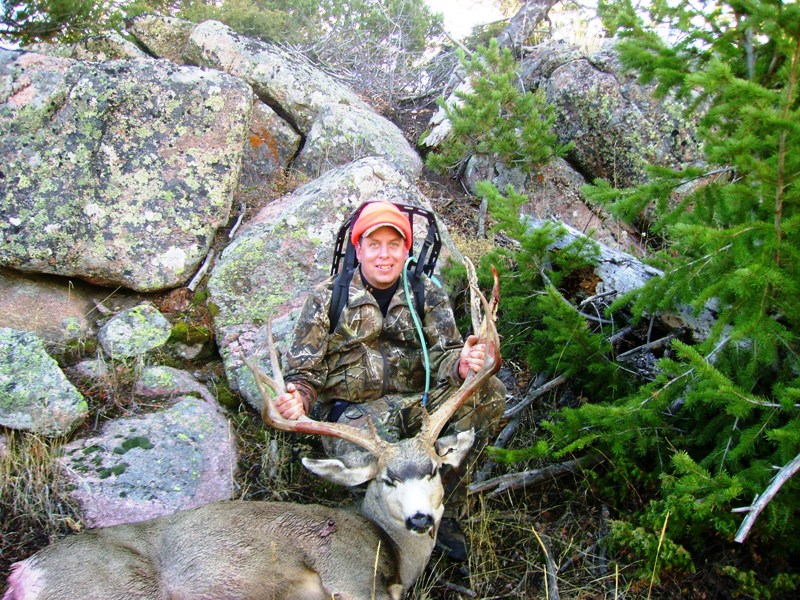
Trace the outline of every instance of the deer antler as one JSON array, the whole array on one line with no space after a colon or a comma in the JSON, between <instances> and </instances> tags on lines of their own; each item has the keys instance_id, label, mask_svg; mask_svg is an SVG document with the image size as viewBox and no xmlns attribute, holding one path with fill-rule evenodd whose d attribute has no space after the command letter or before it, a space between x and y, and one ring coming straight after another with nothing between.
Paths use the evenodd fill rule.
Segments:
<instances>
[{"instance_id":1,"label":"deer antler","mask_svg":"<svg viewBox=\"0 0 800 600\"><path fill-rule=\"evenodd\" d=\"M475 269L470 259L465 257L465 262L470 290L473 331L478 332L479 340L486 344L486 355L482 369L478 373L470 372L460 388L424 421L420 437L426 437L429 443L435 442L443 428L458 408L498 371L501 365L500 346L496 325L496 314L499 301L499 277L496 269L492 267L494 282L491 301L487 301L478 287ZM483 308L483 318L481 319L481 304Z\"/></svg>"},{"instance_id":2,"label":"deer antler","mask_svg":"<svg viewBox=\"0 0 800 600\"><path fill-rule=\"evenodd\" d=\"M267 339L270 355L273 377L266 375L258 366L256 360L249 360L240 354L242 360L253 374L258 388L263 400L262 418L266 424L278 430L339 438L353 443L364 448L374 455L379 456L383 455L391 445L387 442L381 439L373 427L369 432L344 424L317 421L304 416L296 420L290 420L283 417L274 405L268 388L278 395L285 393L286 389L272 335L271 321L266 324Z\"/></svg>"}]
</instances>

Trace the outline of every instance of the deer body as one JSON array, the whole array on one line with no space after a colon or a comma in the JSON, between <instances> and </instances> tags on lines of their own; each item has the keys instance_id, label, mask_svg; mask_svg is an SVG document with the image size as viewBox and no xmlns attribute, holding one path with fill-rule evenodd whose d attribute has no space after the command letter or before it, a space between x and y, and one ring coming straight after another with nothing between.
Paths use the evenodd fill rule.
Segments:
<instances>
[{"instance_id":1,"label":"deer body","mask_svg":"<svg viewBox=\"0 0 800 600\"><path fill-rule=\"evenodd\" d=\"M185 599L204 600L239 599L243 600L359 598L371 598L374 584L376 598L398 598L400 593L394 545L373 522L358 513L319 506L272 502L232 501L215 503L144 522L93 530L65 538L18 564L9 580L11 586L3 598L33 600L152 600ZM370 547L374 562L381 541L377 569L353 570L365 564L358 556Z\"/></svg>"},{"instance_id":2,"label":"deer body","mask_svg":"<svg viewBox=\"0 0 800 600\"><path fill-rule=\"evenodd\" d=\"M443 488L438 472L442 464L457 464L467 453L474 439L471 431L439 439L434 450L413 438L392 444L383 460L365 459L366 455L353 455L354 467L336 459L302 459L307 469L339 484L356 485L369 480L360 513L343 509L279 502L233 501L215 503L142 522L91 530L63 539L13 566L4 600L178 600L236 600L399 599L423 571L435 544L435 529L441 519Z\"/></svg>"},{"instance_id":3,"label":"deer body","mask_svg":"<svg viewBox=\"0 0 800 600\"><path fill-rule=\"evenodd\" d=\"M425 568L435 544L436 532L444 510L444 490L439 470L445 465L457 466L466 456L475 440L472 430L438 438L453 413L499 369L499 343L494 322L498 296L497 274L491 306L481 295L486 314L480 329L488 347L483 369L471 377L431 415L424 413L422 429L415 437L394 442L381 439L373 428L367 431L336 423L318 422L304 417L293 422L282 418L272 403L267 387L279 394L285 389L269 331L273 380L245 358L265 399L262 415L266 423L280 430L336 437L354 443L365 451L328 459L303 459L304 466L321 477L350 487L368 483L360 512L321 506L278 502L235 501L219 502L142 522L92 530L62 539L13 566L3 600L400 600ZM473 272L470 278L472 290L478 293Z\"/></svg>"}]
</instances>

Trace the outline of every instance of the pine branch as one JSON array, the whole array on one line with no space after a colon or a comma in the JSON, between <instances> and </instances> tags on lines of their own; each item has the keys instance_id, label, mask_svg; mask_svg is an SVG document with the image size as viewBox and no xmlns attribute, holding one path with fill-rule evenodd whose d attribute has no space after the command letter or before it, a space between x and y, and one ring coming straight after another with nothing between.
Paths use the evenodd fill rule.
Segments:
<instances>
[{"instance_id":1,"label":"pine branch","mask_svg":"<svg viewBox=\"0 0 800 600\"><path fill-rule=\"evenodd\" d=\"M748 513L736 534L735 541L742 544L745 540L760 513L774 497L783 485L787 481L800 469L800 453L793 460L779 470L764 492L751 506L742 508L732 509L734 513L743 512Z\"/></svg>"}]
</instances>

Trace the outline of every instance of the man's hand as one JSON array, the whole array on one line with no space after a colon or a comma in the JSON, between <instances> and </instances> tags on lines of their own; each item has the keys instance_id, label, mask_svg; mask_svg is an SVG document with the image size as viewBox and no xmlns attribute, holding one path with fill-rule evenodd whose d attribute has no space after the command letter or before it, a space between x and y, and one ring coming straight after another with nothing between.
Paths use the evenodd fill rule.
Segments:
<instances>
[{"instance_id":1,"label":"man's hand","mask_svg":"<svg viewBox=\"0 0 800 600\"><path fill-rule=\"evenodd\" d=\"M286 393L280 395L274 401L275 406L284 418L290 420L296 420L306 415L305 403L303 396L293 383L288 383L286 387Z\"/></svg>"},{"instance_id":2,"label":"man's hand","mask_svg":"<svg viewBox=\"0 0 800 600\"><path fill-rule=\"evenodd\" d=\"M470 335L467 339L461 353L458 370L459 374L462 379L466 379L470 371L478 373L483 368L486 352L486 347L485 343L479 343L479 338L475 335Z\"/></svg>"}]
</instances>

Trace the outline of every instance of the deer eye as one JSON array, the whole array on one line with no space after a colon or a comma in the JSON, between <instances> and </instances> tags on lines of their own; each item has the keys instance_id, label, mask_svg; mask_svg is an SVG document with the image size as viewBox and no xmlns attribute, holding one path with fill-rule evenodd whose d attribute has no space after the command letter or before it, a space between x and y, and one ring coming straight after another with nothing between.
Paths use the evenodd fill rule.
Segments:
<instances>
[{"instance_id":1,"label":"deer eye","mask_svg":"<svg viewBox=\"0 0 800 600\"><path fill-rule=\"evenodd\" d=\"M387 486L392 488L396 487L400 480L393 478L387 476L382 479L383 483Z\"/></svg>"}]
</instances>

